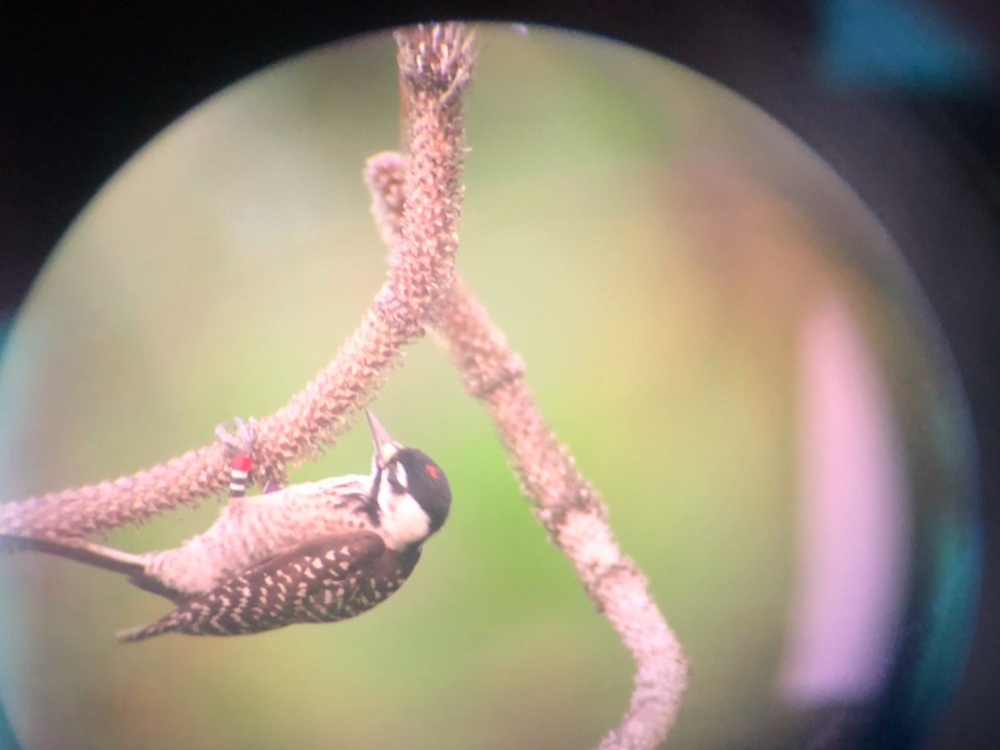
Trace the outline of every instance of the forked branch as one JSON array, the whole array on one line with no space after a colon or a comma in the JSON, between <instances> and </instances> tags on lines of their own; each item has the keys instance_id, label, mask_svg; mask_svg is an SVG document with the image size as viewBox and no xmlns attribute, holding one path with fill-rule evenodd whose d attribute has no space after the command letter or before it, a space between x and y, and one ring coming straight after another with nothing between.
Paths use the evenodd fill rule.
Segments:
<instances>
[{"instance_id":1,"label":"forked branch","mask_svg":"<svg viewBox=\"0 0 1000 750\"><path fill-rule=\"evenodd\" d=\"M602 750L638 750L659 747L675 722L689 674L681 646L657 607L649 591L647 580L632 560L622 555L608 524L606 508L594 487L582 476L569 453L543 419L524 378L524 364L460 278L456 280L436 330L459 372L466 390L489 410L516 476L552 541L570 559L595 606L611 623L636 663L632 701L620 727L608 734L601 743ZM400 227L403 207L405 159L388 151L369 160L365 178L373 196L373 212L382 237L390 246Z\"/></svg>"},{"instance_id":2,"label":"forked branch","mask_svg":"<svg viewBox=\"0 0 1000 750\"><path fill-rule=\"evenodd\" d=\"M521 486L553 542L572 561L587 593L617 632L637 664L632 701L620 727L610 732L601 743L602 750L649 750L664 742L675 720L687 679L687 666L678 643L652 599L646 579L630 559L622 555L608 525L605 505L541 416L524 378L524 364L465 285L455 278L454 267L462 193L462 95L473 71L472 34L457 23L405 29L396 34L409 148L408 156L390 153L373 156L366 173L379 229L390 250L388 278L356 331L322 372L280 410L258 421L253 449L257 481L283 478L288 462L301 462L344 431L358 410L369 402L406 346L433 326L458 369L466 390L489 410ZM130 477L0 505L0 533L63 538L79 537L131 523L220 492L228 483L228 444L221 440Z\"/></svg>"}]
</instances>

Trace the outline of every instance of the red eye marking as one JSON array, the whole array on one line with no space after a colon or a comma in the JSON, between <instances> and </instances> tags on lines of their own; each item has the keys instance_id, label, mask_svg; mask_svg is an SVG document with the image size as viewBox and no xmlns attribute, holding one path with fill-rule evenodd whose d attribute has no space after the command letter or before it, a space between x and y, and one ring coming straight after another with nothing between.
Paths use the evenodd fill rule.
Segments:
<instances>
[{"instance_id":1,"label":"red eye marking","mask_svg":"<svg viewBox=\"0 0 1000 750\"><path fill-rule=\"evenodd\" d=\"M437 466L433 465L427 465L425 468L425 472L434 479L439 479L441 474L440 470Z\"/></svg>"}]
</instances>

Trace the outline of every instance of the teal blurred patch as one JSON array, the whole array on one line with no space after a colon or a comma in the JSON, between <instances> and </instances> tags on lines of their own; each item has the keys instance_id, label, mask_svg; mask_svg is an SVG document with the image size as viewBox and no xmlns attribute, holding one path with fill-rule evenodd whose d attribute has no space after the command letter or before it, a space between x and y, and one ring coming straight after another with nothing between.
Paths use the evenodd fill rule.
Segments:
<instances>
[{"instance_id":1,"label":"teal blurred patch","mask_svg":"<svg viewBox=\"0 0 1000 750\"><path fill-rule=\"evenodd\" d=\"M2 318L0 321L0 357L2 357L5 348L8 340L10 331L12 327L12 318Z\"/></svg>"},{"instance_id":2,"label":"teal blurred patch","mask_svg":"<svg viewBox=\"0 0 1000 750\"><path fill-rule=\"evenodd\" d=\"M988 79L989 58L984 48L968 29L940 12L932 4L910 0L824 0L820 5L821 43L820 61L822 74L829 82L842 87L864 87L901 89L918 94L959 94L984 87Z\"/></svg>"}]
</instances>

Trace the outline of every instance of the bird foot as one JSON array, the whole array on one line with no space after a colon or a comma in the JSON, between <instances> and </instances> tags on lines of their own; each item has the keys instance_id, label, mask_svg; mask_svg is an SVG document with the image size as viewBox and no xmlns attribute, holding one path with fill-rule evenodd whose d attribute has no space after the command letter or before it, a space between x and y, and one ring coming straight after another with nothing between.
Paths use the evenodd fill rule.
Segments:
<instances>
[{"instance_id":1,"label":"bird foot","mask_svg":"<svg viewBox=\"0 0 1000 750\"><path fill-rule=\"evenodd\" d=\"M220 440L235 453L245 454L253 457L256 438L257 419L251 417L246 420L235 418L231 421L232 429L228 429L226 424L221 424L216 427L215 433Z\"/></svg>"}]
</instances>

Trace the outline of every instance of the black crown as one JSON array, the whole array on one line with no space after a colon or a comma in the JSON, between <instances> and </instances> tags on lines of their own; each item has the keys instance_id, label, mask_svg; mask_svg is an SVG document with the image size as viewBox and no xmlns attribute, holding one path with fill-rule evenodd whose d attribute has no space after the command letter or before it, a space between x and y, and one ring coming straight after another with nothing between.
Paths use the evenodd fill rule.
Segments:
<instances>
[{"instance_id":1,"label":"black crown","mask_svg":"<svg viewBox=\"0 0 1000 750\"><path fill-rule=\"evenodd\" d=\"M409 448L402 448L394 458L405 468L409 493L420 505L429 516L431 523L431 533L439 530L447 518L451 503L451 492L448 480L442 469L428 456L420 450Z\"/></svg>"}]
</instances>

